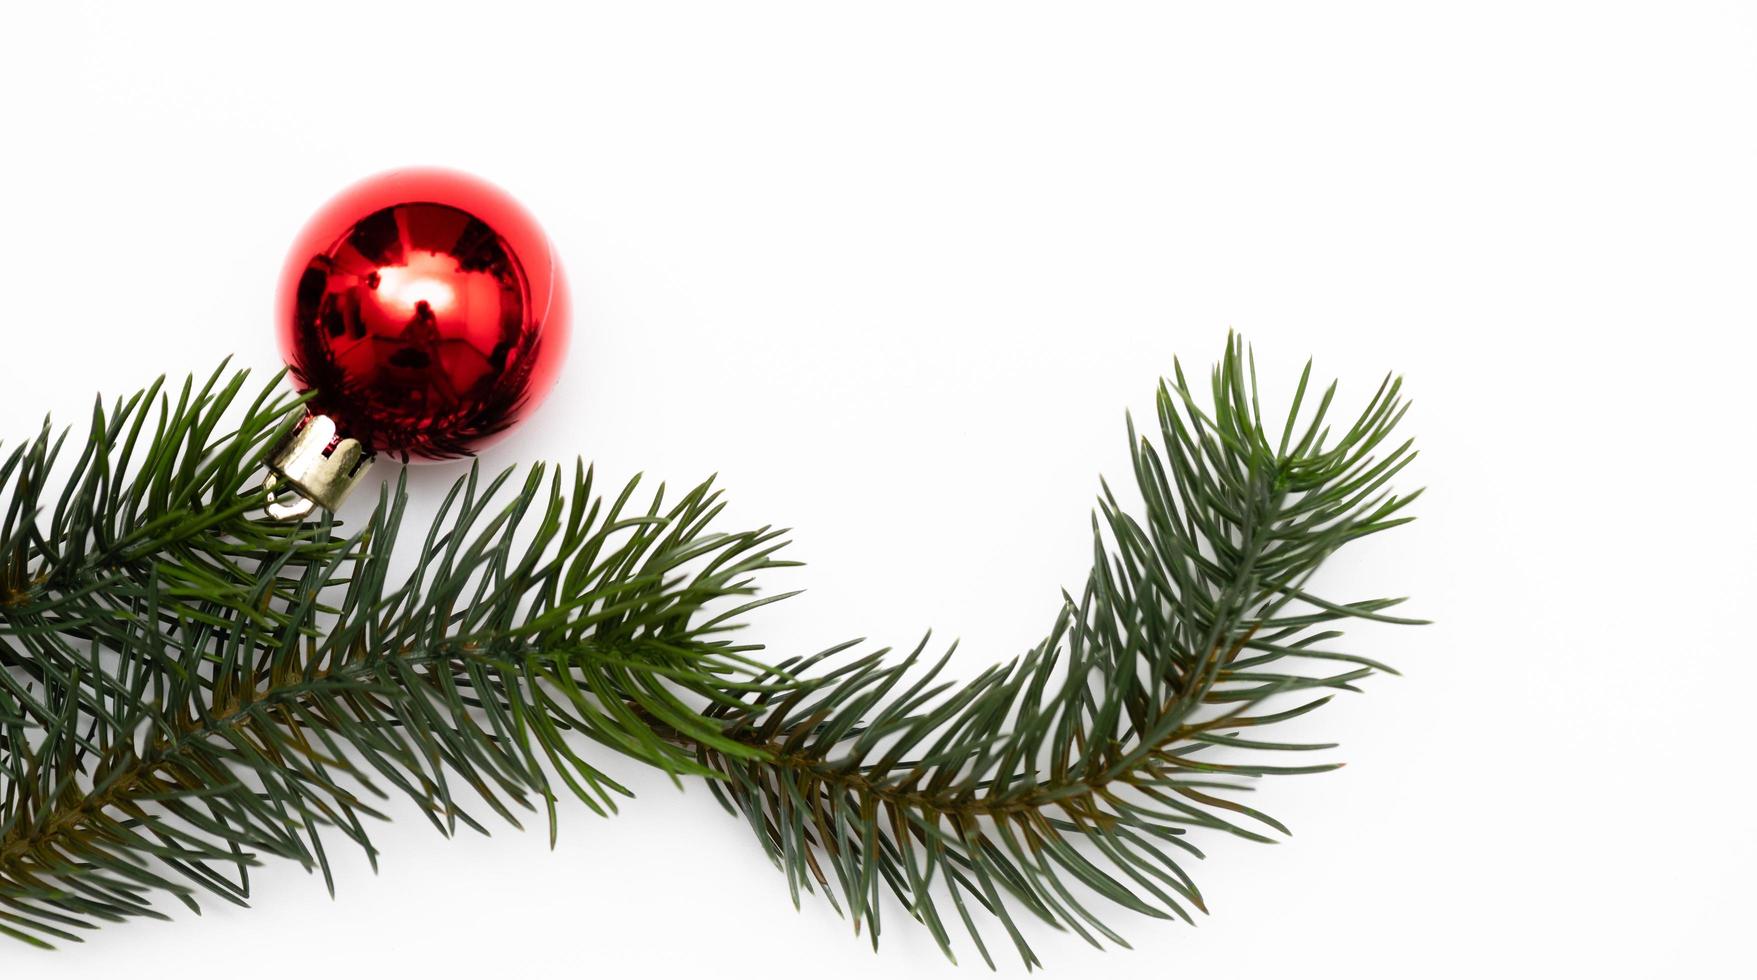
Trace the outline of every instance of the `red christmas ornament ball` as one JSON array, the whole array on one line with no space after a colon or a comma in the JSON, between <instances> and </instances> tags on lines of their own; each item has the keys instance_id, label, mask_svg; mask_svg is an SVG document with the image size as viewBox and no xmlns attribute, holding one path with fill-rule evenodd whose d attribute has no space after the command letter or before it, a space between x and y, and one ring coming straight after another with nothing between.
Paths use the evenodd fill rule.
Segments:
<instances>
[{"instance_id":1,"label":"red christmas ornament ball","mask_svg":"<svg viewBox=\"0 0 1757 980\"><path fill-rule=\"evenodd\" d=\"M301 391L315 391L310 410L335 420L339 437L352 437L373 451L416 460L467 456L489 444L537 407L556 382L569 338L569 301L564 275L545 234L530 214L504 192L472 176L445 170L420 168L389 171L349 187L323 207L298 235L284 268L278 298L278 340L292 378Z\"/></svg>"}]
</instances>

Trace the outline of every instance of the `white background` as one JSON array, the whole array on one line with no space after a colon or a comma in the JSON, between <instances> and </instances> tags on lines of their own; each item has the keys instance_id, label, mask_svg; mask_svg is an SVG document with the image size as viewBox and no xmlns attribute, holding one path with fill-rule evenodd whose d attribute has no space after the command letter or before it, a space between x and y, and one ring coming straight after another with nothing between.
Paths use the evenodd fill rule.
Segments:
<instances>
[{"instance_id":1,"label":"white background","mask_svg":"<svg viewBox=\"0 0 1757 980\"><path fill-rule=\"evenodd\" d=\"M558 394L490 463L587 455L618 480L638 470L679 483L721 473L738 523L788 523L808 567L773 583L812 591L761 616L759 636L790 652L857 635L908 645L927 627L964 643L955 668L969 675L1034 641L1088 564L1087 517L1100 472L1126 479L1123 410L1142 410L1175 354L1203 372L1232 326L1245 333L1281 392L1308 354L1359 398L1390 368L1406 374L1422 456L1406 483L1430 485L1415 525L1351 549L1327 573L1332 593L1409 595L1431 628L1358 628L1353 647L1405 669L1307 720L1298 733L1341 740L1344 771L1269 783L1259 801L1297 834L1274 848L1214 839L1197 872L1214 914L1194 929L1115 915L1137 949L1096 953L1069 936L1033 935L1054 976L1729 976L1750 969L1739 935L1752 916L1753 505L1752 332L1757 323L1757 10L1730 3L1297 4L646 3L533 6L478 3L10 5L0 17L0 415L9 441L33 433L44 410L80 423L92 396L215 365L223 354L271 371L270 300L286 244L318 203L357 177L401 163L449 164L490 177L526 202L549 229L577 289L577 339ZM785 977L975 975L971 950L956 973L895 905L877 956L821 903L792 912L782 879L699 785L683 792L622 766L641 796L610 822L570 805L555 853L539 831L444 841L404 809L380 832L381 875L338 847L339 899L292 866L263 869L251 912L211 902L204 918L106 928L84 947L51 956L0 945L0 977L29 977L646 975Z\"/></svg>"}]
</instances>

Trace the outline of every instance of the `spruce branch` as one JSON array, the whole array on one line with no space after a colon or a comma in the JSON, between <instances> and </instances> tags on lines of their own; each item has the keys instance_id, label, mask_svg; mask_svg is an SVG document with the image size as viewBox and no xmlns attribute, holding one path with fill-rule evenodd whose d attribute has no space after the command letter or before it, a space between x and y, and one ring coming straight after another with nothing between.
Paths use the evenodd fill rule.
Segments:
<instances>
[{"instance_id":1,"label":"spruce branch","mask_svg":"<svg viewBox=\"0 0 1757 980\"><path fill-rule=\"evenodd\" d=\"M960 929L992 966L979 920L996 919L1028 966L1036 964L1020 915L1102 942L1125 943L1106 921L1104 904L1186 922L1207 906L1186 867L1200 830L1266 841L1287 828L1238 799L1259 776L1332 769L1273 756L1334 747L1275 739L1273 727L1306 714L1386 666L1335 647L1344 620L1394 621L1391 599L1334 601L1309 590L1314 572L1342 544L1402 524L1410 500L1388 489L1414 452L1390 438L1406 407L1391 378L1339 437L1327 425L1335 384L1308 409L1309 364L1278 433L1264 425L1250 354L1233 338L1199 399L1179 368L1158 393L1156 440L1129 431L1139 506L1126 507L1105 484L1094 515L1093 569L1079 595L1065 594L1042 643L964 683L944 679L951 651L927 663L928 639L900 660L848 644L767 665L727 636L751 610L786 596L756 597L755 575L779 565L780 531L714 532L719 495L705 484L666 505L663 487L639 507L634 483L602 499L585 467L459 479L420 542L404 535L406 488L400 480L352 535L331 521L294 528L256 518L261 451L302 409L265 388L234 429L220 421L244 388L242 374L186 385L174 403L160 386L96 412L86 446L53 507L48 504L62 438L48 430L0 462L0 932L36 944L72 939L99 922L156 914L151 899L167 893L192 906L201 891L243 903L255 861L280 856L329 875L324 839L339 836L376 858L366 827L391 792L411 798L441 832L487 828L466 804L518 824L518 810L542 808L554 836L559 784L602 814L626 791L587 757L587 741L678 776L702 777L782 869L794 898L819 890L876 943L888 891L950 957ZM422 560L401 576L396 555Z\"/></svg>"}]
</instances>

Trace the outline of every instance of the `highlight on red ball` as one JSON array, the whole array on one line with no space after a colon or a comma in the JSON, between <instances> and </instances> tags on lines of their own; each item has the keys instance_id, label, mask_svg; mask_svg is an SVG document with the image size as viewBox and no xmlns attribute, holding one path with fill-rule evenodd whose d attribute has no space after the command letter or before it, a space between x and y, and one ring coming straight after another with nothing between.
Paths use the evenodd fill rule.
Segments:
<instances>
[{"instance_id":1,"label":"highlight on red ball","mask_svg":"<svg viewBox=\"0 0 1757 980\"><path fill-rule=\"evenodd\" d=\"M355 438L374 451L409 459L446 459L475 454L540 405L556 382L568 343L570 311L565 277L547 237L532 216L505 192L475 177L449 170L410 167L376 175L345 190L321 208L298 235L284 267L277 302L277 337L293 381L303 391L314 391L311 411L334 419L340 436Z\"/></svg>"}]
</instances>

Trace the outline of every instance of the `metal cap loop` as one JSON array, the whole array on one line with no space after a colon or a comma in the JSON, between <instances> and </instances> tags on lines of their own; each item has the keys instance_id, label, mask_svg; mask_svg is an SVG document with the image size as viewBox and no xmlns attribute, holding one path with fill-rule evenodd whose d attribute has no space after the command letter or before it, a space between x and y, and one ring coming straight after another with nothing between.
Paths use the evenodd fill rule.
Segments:
<instances>
[{"instance_id":1,"label":"metal cap loop","mask_svg":"<svg viewBox=\"0 0 1757 980\"><path fill-rule=\"evenodd\" d=\"M338 509L368 468L373 459L358 440L338 437L336 423L327 415L309 415L289 432L268 456L266 464L268 471L262 487L272 494L283 488L297 495L297 500L272 499L265 507L268 516L276 520L293 521L302 519L318 507L332 512Z\"/></svg>"}]
</instances>

